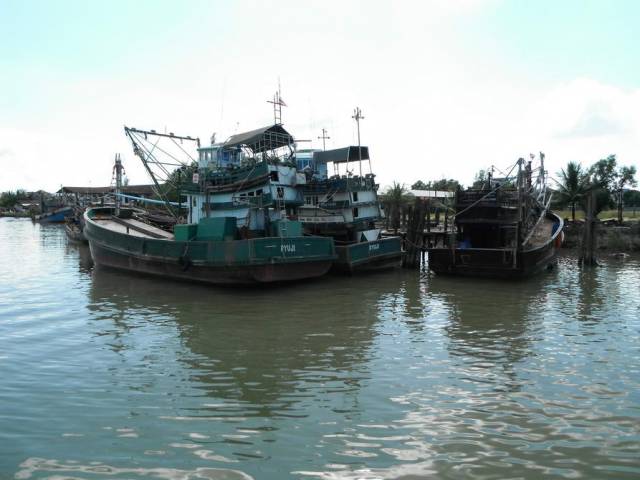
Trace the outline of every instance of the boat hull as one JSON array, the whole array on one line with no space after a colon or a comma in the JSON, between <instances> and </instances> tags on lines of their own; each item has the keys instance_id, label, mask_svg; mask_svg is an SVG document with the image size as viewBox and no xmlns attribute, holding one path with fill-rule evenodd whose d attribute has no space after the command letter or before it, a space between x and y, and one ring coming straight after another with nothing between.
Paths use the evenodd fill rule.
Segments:
<instances>
[{"instance_id":1,"label":"boat hull","mask_svg":"<svg viewBox=\"0 0 640 480\"><path fill-rule=\"evenodd\" d=\"M35 220L41 223L61 223L65 221L69 217L73 214L73 207L64 207L51 212L42 214L35 217Z\"/></svg>"},{"instance_id":2,"label":"boat hull","mask_svg":"<svg viewBox=\"0 0 640 480\"><path fill-rule=\"evenodd\" d=\"M373 241L363 242L347 245L336 245L336 252L338 256L333 265L332 270L338 272L352 274L369 272L399 267L402 259L401 240L399 237L391 237Z\"/></svg>"},{"instance_id":3,"label":"boat hull","mask_svg":"<svg viewBox=\"0 0 640 480\"><path fill-rule=\"evenodd\" d=\"M545 244L537 248L517 252L514 263L514 251L509 249L437 248L428 249L429 269L437 274L456 275L473 277L496 278L508 279L530 277L555 265L557 252L561 245L563 221L553 214L553 219L558 220L558 228Z\"/></svg>"},{"instance_id":4,"label":"boat hull","mask_svg":"<svg viewBox=\"0 0 640 480\"><path fill-rule=\"evenodd\" d=\"M69 223L65 225L65 231L68 239L74 242L83 243L87 243L87 240L79 226L75 224L69 224Z\"/></svg>"},{"instance_id":5,"label":"boat hull","mask_svg":"<svg viewBox=\"0 0 640 480\"><path fill-rule=\"evenodd\" d=\"M146 238L115 232L101 226L86 214L84 233L89 243L92 259L96 264L129 271L175 279L202 282L220 285L254 284L293 281L317 277L327 273L336 257L332 240L320 237L298 237L286 238L274 237L214 242L210 241L191 241L185 242L163 239Z\"/></svg>"}]
</instances>

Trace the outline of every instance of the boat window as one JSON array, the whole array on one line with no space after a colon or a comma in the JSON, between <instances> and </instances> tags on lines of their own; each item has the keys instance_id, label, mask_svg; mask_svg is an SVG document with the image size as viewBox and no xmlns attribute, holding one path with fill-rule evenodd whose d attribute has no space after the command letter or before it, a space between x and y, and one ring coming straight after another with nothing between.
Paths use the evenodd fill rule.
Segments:
<instances>
[{"instance_id":1,"label":"boat window","mask_svg":"<svg viewBox=\"0 0 640 480\"><path fill-rule=\"evenodd\" d=\"M255 193L256 195L257 196L261 196L263 194L263 190L262 189L258 189L258 191L257 189Z\"/></svg>"},{"instance_id":2,"label":"boat window","mask_svg":"<svg viewBox=\"0 0 640 480\"><path fill-rule=\"evenodd\" d=\"M251 197L253 197L255 194L255 192L248 192L248 196Z\"/></svg>"},{"instance_id":3,"label":"boat window","mask_svg":"<svg viewBox=\"0 0 640 480\"><path fill-rule=\"evenodd\" d=\"M278 198L284 198L284 188L282 187L277 187L277 194Z\"/></svg>"},{"instance_id":4,"label":"boat window","mask_svg":"<svg viewBox=\"0 0 640 480\"><path fill-rule=\"evenodd\" d=\"M270 173L270 177L272 181L277 182L279 182L279 178L278 171L271 171Z\"/></svg>"},{"instance_id":5,"label":"boat window","mask_svg":"<svg viewBox=\"0 0 640 480\"><path fill-rule=\"evenodd\" d=\"M360 215L359 214L358 208L353 208L353 217L356 218Z\"/></svg>"},{"instance_id":6,"label":"boat window","mask_svg":"<svg viewBox=\"0 0 640 480\"><path fill-rule=\"evenodd\" d=\"M352 192L352 201L354 202L358 202L358 192Z\"/></svg>"}]
</instances>

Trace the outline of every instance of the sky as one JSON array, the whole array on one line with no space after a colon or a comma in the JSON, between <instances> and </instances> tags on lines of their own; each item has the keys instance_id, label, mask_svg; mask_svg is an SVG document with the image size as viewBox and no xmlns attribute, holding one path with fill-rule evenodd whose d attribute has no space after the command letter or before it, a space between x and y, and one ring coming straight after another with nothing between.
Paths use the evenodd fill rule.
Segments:
<instances>
[{"instance_id":1,"label":"sky","mask_svg":"<svg viewBox=\"0 0 640 480\"><path fill-rule=\"evenodd\" d=\"M284 126L306 147L321 148L321 128L328 129L327 149L358 143L353 108L362 109L361 139L370 149L373 169L383 189L395 181L406 184L452 177L468 185L480 169L509 167L520 157L544 151L549 172L554 175L570 160L587 165L615 153L620 164L640 166L640 39L634 30L640 17L640 1L539 0L303 1L139 1L0 0L0 191L17 189L54 191L63 186L102 186L111 183L114 155L120 152L130 183L150 183L123 130L124 125L209 139L214 131L219 139L274 123L270 100L281 82Z\"/></svg>"}]
</instances>

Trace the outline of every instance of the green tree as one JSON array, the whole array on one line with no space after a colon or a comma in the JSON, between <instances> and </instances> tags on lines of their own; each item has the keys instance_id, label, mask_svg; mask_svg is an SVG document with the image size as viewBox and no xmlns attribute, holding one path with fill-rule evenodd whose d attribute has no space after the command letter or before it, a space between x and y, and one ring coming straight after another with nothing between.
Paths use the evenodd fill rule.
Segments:
<instances>
[{"instance_id":1,"label":"green tree","mask_svg":"<svg viewBox=\"0 0 640 480\"><path fill-rule=\"evenodd\" d=\"M581 165L576 162L569 162L564 170L563 168L558 174L561 180L559 183L559 193L562 205L568 205L571 207L572 221L575 221L575 211L576 205L581 199L587 189L587 184L588 176L582 169Z\"/></svg>"},{"instance_id":2,"label":"green tree","mask_svg":"<svg viewBox=\"0 0 640 480\"><path fill-rule=\"evenodd\" d=\"M481 169L475 174L474 179L473 188L479 189L483 187L483 185L488 179L488 172L483 169Z\"/></svg>"},{"instance_id":3,"label":"green tree","mask_svg":"<svg viewBox=\"0 0 640 480\"><path fill-rule=\"evenodd\" d=\"M411 187L412 190L428 190L451 191L455 191L460 185L458 181L454 179L449 179L443 178L439 180L431 181L426 183L420 180L414 183Z\"/></svg>"},{"instance_id":4,"label":"green tree","mask_svg":"<svg viewBox=\"0 0 640 480\"><path fill-rule=\"evenodd\" d=\"M430 182L430 188L434 190L443 191L456 191L460 185L458 181L454 179L447 179L443 178L436 181Z\"/></svg>"},{"instance_id":5,"label":"green tree","mask_svg":"<svg viewBox=\"0 0 640 480\"><path fill-rule=\"evenodd\" d=\"M6 208L10 208L14 206L21 201L29 197L23 189L19 189L14 192L12 191L7 191L0 194L0 207Z\"/></svg>"},{"instance_id":6,"label":"green tree","mask_svg":"<svg viewBox=\"0 0 640 480\"><path fill-rule=\"evenodd\" d=\"M616 169L617 163L615 154L609 156L596 162L588 170L585 179L585 190L582 199L582 206L586 213L586 202L587 194L593 192L595 203L593 206L594 210L594 215L597 215L604 210L613 206L612 195L616 192L615 184L617 177L617 173Z\"/></svg>"},{"instance_id":7,"label":"green tree","mask_svg":"<svg viewBox=\"0 0 640 480\"><path fill-rule=\"evenodd\" d=\"M394 181L392 185L382 194L381 199L386 209L389 213L389 218L391 222L391 228L393 228L396 235L400 226L401 213L412 197L408 192L405 185Z\"/></svg>"},{"instance_id":8,"label":"green tree","mask_svg":"<svg viewBox=\"0 0 640 480\"><path fill-rule=\"evenodd\" d=\"M635 178L636 170L635 166L628 167L624 166L617 171L616 180L616 185L617 189L616 193L616 197L618 209L618 221L621 225L623 221L623 217L624 191L627 186L635 187L637 183Z\"/></svg>"}]
</instances>

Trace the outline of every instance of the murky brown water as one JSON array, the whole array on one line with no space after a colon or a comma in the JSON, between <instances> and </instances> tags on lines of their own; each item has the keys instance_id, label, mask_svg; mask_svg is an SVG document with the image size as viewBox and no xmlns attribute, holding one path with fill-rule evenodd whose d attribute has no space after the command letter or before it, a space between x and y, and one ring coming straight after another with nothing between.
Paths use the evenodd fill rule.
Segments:
<instances>
[{"instance_id":1,"label":"murky brown water","mask_svg":"<svg viewBox=\"0 0 640 480\"><path fill-rule=\"evenodd\" d=\"M623 260L607 259L601 268L582 272L571 258L563 259L558 270L524 283L480 282L434 277L405 271L355 278L332 277L285 287L234 290L157 280L91 267L87 249L68 244L61 227L41 227L28 221L0 219L0 478L314 479L523 478L640 478L640 261L636 256Z\"/></svg>"}]
</instances>

